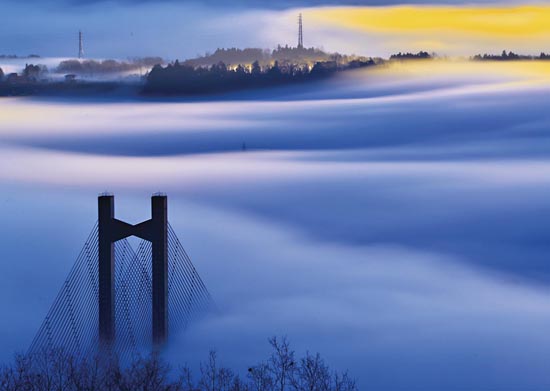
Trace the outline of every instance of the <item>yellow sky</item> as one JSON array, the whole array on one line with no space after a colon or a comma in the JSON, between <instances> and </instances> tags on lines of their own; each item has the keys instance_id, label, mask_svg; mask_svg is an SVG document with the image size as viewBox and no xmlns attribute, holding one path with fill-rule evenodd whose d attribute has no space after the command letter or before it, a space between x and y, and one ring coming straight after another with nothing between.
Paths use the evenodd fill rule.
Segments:
<instances>
[{"instance_id":1,"label":"yellow sky","mask_svg":"<svg viewBox=\"0 0 550 391\"><path fill-rule=\"evenodd\" d=\"M385 37L394 44L406 46L408 41L411 45L410 50L424 47L428 50L452 50L461 47L467 52L471 50L496 48L495 50L511 49L530 52L550 51L550 5L496 6L408 6L366 7L330 7L311 9L307 11L307 19L314 23L351 32L375 35L378 39ZM410 49L404 46L403 50Z\"/></svg>"},{"instance_id":2,"label":"yellow sky","mask_svg":"<svg viewBox=\"0 0 550 391\"><path fill-rule=\"evenodd\" d=\"M550 6L483 7L433 6L395 6L393 7L333 8L319 8L308 12L308 17L327 23L334 24L348 28L379 32L405 32L440 31L499 36L530 36L550 33Z\"/></svg>"}]
</instances>

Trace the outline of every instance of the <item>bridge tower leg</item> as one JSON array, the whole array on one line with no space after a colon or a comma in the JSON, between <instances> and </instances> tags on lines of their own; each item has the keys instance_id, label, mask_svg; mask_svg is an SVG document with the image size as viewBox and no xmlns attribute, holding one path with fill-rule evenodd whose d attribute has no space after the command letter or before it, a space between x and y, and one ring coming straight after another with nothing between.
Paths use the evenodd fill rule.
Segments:
<instances>
[{"instance_id":1,"label":"bridge tower leg","mask_svg":"<svg viewBox=\"0 0 550 391\"><path fill-rule=\"evenodd\" d=\"M155 348L160 348L166 341L168 333L168 230L167 207L167 197L164 195L154 195L151 200L152 208L152 228L151 232L152 252L152 322L153 344Z\"/></svg>"},{"instance_id":2,"label":"bridge tower leg","mask_svg":"<svg viewBox=\"0 0 550 391\"><path fill-rule=\"evenodd\" d=\"M168 236L167 195L154 195L151 200L152 210L152 218L137 225L131 225L114 218L114 195L103 195L98 197L99 253L99 334L101 350L111 349L115 339L115 259L114 242L133 235L152 242L152 334L153 345L156 351L166 342L168 331Z\"/></svg>"},{"instance_id":3,"label":"bridge tower leg","mask_svg":"<svg viewBox=\"0 0 550 391\"><path fill-rule=\"evenodd\" d=\"M115 266L115 260L114 245L112 229L112 221L114 218L114 197L110 195L98 197L98 220L99 284L99 336L101 349L110 349L115 337L115 290L114 286Z\"/></svg>"}]
</instances>

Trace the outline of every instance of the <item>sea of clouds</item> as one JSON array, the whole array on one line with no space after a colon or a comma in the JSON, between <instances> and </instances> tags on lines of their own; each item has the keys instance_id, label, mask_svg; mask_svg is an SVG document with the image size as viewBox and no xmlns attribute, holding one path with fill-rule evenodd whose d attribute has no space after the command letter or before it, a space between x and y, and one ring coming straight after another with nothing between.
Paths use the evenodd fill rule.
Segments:
<instances>
[{"instance_id":1,"label":"sea of clouds","mask_svg":"<svg viewBox=\"0 0 550 391\"><path fill-rule=\"evenodd\" d=\"M549 83L546 65L466 64L439 62L354 71L321 83L197 100L75 101L5 97L0 104L0 186L1 243L0 304L0 340L2 360L27 347L96 219L96 195L105 190L116 193L117 217L134 223L149 218L149 194L160 190L168 193L170 221L216 301L219 313L192 325L185 334L174 337L166 354L172 362L195 365L212 348L217 349L223 363L242 373L268 353L267 336L287 334L297 352L319 351L334 368L351 370L362 389L390 390L539 389L549 388L550 257L550 214Z\"/></svg>"}]
</instances>

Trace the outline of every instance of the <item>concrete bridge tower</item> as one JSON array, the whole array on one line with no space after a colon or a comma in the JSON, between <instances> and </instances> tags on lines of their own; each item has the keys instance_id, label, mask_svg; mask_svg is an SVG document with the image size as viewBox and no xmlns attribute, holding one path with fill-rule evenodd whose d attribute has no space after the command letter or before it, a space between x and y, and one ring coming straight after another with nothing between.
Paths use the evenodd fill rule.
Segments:
<instances>
[{"instance_id":1,"label":"concrete bridge tower","mask_svg":"<svg viewBox=\"0 0 550 391\"><path fill-rule=\"evenodd\" d=\"M109 349L114 345L115 333L115 242L130 236L136 236L152 243L152 337L153 345L157 350L165 343L168 335L168 230L167 207L167 196L162 194L156 194L152 196L151 201L152 215L151 219L135 225L128 224L115 218L114 201L114 195L105 194L98 196L99 286L99 336L102 349Z\"/></svg>"}]
</instances>

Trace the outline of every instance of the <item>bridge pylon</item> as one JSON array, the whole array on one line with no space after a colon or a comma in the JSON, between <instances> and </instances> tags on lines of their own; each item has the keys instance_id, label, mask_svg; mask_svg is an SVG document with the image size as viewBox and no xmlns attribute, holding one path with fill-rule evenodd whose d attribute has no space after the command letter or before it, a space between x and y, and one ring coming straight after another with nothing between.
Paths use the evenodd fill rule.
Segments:
<instances>
[{"instance_id":1,"label":"bridge pylon","mask_svg":"<svg viewBox=\"0 0 550 391\"><path fill-rule=\"evenodd\" d=\"M167 196L162 194L156 194L151 197L151 219L132 225L115 218L114 196L109 194L103 194L98 197L98 243L99 273L99 336L101 350L109 350L113 346L115 338L115 246L115 242L130 236L136 236L152 243L152 340L154 349L159 349L166 342L168 335L168 235Z\"/></svg>"},{"instance_id":2,"label":"bridge pylon","mask_svg":"<svg viewBox=\"0 0 550 391\"><path fill-rule=\"evenodd\" d=\"M115 354L120 360L130 360L136 354L159 351L168 340L168 332L173 335L184 331L193 320L215 308L212 298L194 265L167 219L167 195L157 193L151 197L151 218L135 225L116 219L114 195L103 194L98 197L98 220L90 233L29 347L28 354L40 354L60 349L79 358ZM127 239L131 235L142 239L135 252Z\"/></svg>"}]
</instances>

